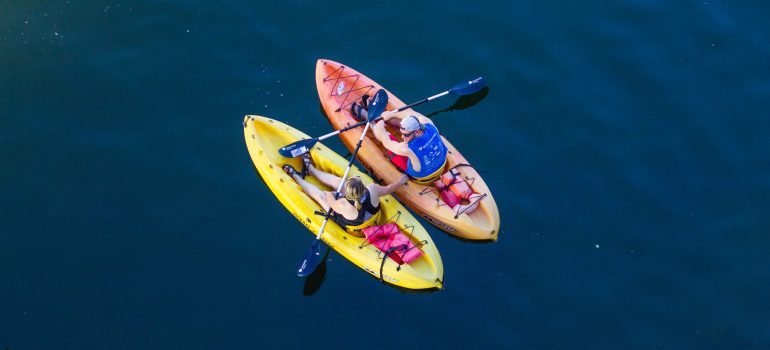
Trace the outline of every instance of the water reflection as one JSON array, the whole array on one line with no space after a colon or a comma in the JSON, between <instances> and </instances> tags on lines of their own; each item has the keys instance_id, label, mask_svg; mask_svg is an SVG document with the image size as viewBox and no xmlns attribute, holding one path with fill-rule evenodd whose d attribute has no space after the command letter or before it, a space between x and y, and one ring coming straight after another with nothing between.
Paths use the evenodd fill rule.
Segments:
<instances>
[{"instance_id":1,"label":"water reflection","mask_svg":"<svg viewBox=\"0 0 770 350\"><path fill-rule=\"evenodd\" d=\"M478 103L482 100L488 95L489 91L489 87L485 87L480 90L472 94L462 96L457 99L454 104L444 109L430 113L426 117L431 117L440 113L466 109Z\"/></svg>"}]
</instances>

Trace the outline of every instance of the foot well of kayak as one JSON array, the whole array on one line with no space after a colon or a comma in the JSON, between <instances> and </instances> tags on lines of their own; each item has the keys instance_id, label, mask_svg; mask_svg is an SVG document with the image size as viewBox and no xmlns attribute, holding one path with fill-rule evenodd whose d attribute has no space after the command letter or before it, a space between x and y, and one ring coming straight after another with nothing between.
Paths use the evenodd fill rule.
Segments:
<instances>
[{"instance_id":1,"label":"foot well of kayak","mask_svg":"<svg viewBox=\"0 0 770 350\"><path fill-rule=\"evenodd\" d=\"M396 271L400 271L401 265L412 263L425 254L420 248L429 242L423 241L416 243L412 241L413 237L414 227L410 226L404 226L404 230L402 231L396 223L401 216L401 212L398 212L381 225L372 225L362 230L366 238L359 247L361 249L369 245L373 245L379 249L381 253L377 256L383 260L380 267L380 279L383 280L382 269L387 259L389 258L398 264ZM408 229L408 235L404 232Z\"/></svg>"},{"instance_id":2,"label":"foot well of kayak","mask_svg":"<svg viewBox=\"0 0 770 350\"><path fill-rule=\"evenodd\" d=\"M439 192L436 201L439 206L447 206L453 210L455 214L455 219L464 214L469 214L478 208L480 201L488 194L484 193L478 193L473 190L473 184L476 178L467 178L462 176L457 170L458 167L465 166L471 167L467 164L459 164L449 169L438 180L434 181L433 186L427 186L419 193L422 194L434 192Z\"/></svg>"}]
</instances>

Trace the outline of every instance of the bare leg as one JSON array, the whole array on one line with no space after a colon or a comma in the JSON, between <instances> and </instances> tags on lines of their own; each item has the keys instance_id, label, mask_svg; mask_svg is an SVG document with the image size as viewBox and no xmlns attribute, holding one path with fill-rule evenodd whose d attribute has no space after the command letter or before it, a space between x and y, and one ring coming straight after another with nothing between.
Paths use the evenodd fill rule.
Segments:
<instances>
[{"instance_id":1,"label":"bare leg","mask_svg":"<svg viewBox=\"0 0 770 350\"><path fill-rule=\"evenodd\" d=\"M330 207L326 201L326 197L325 192L320 190L319 188L312 184L306 181L298 175L293 175L292 178L299 184L303 191L307 194L325 210L323 211L328 211Z\"/></svg>"},{"instance_id":2,"label":"bare leg","mask_svg":"<svg viewBox=\"0 0 770 350\"><path fill-rule=\"evenodd\" d=\"M314 166L312 164L308 164L307 167L309 174L315 177L322 183L326 185L335 190L339 185L342 179L336 175L322 171L318 169Z\"/></svg>"}]
</instances>

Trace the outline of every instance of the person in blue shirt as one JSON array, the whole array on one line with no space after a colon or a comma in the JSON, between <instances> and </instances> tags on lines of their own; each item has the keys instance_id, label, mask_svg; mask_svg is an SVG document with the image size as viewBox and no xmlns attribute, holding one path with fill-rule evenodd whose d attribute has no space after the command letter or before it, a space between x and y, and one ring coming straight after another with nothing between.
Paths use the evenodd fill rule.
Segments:
<instances>
[{"instance_id":1,"label":"person in blue shirt","mask_svg":"<svg viewBox=\"0 0 770 350\"><path fill-rule=\"evenodd\" d=\"M437 128L429 118L418 114L411 114L407 112L386 111L382 113L382 119L375 123L372 129L375 136L387 150L395 154L390 160L416 182L423 184L431 183L441 175L446 164L447 148L442 139ZM391 124L397 120L403 141L401 143L386 130L385 123Z\"/></svg>"}]
</instances>

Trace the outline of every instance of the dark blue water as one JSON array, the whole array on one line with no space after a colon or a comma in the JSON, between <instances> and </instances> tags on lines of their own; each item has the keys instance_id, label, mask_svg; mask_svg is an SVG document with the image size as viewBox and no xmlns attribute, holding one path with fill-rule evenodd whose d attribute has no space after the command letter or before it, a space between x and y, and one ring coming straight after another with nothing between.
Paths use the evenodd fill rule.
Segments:
<instances>
[{"instance_id":1,"label":"dark blue water","mask_svg":"<svg viewBox=\"0 0 770 350\"><path fill-rule=\"evenodd\" d=\"M768 4L718 1L512 2L383 2L327 3L156 1L0 1L0 349L127 349L362 348L683 349L766 349L770 347L770 214L770 27L767 23ZM331 130L320 111L313 73L318 57L341 61L372 77L409 103L429 96L472 76L485 75L490 89L485 99L468 108L432 116L443 132L482 173L498 203L502 219L499 242L487 244L466 243L427 226L444 260L446 289L417 295L385 286L332 252L324 279L310 284L294 276L295 266L313 238L278 202L253 170L243 139L241 119L247 113L280 119L314 136ZM418 108L426 114L442 110L455 101L445 99ZM340 141L325 142L342 152Z\"/></svg>"}]
</instances>

